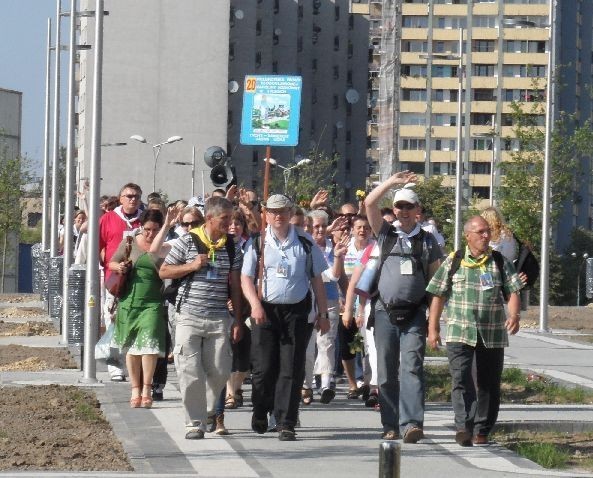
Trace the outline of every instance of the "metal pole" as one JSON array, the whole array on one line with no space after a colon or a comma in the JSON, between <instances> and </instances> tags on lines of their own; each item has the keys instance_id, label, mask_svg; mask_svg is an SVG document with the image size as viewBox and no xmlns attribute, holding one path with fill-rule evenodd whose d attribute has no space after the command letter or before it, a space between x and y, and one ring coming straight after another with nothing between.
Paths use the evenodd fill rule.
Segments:
<instances>
[{"instance_id":1,"label":"metal pole","mask_svg":"<svg viewBox=\"0 0 593 478\"><path fill-rule=\"evenodd\" d=\"M162 146L160 145L154 145L153 148L154 162L153 175L153 179L152 192L156 192L156 173L157 163L160 152Z\"/></svg>"},{"instance_id":2,"label":"metal pole","mask_svg":"<svg viewBox=\"0 0 593 478\"><path fill-rule=\"evenodd\" d=\"M195 146L193 146L192 149L192 174L191 197L195 197L195 157L196 159L195 152Z\"/></svg>"},{"instance_id":3,"label":"metal pole","mask_svg":"<svg viewBox=\"0 0 593 478\"><path fill-rule=\"evenodd\" d=\"M53 155L51 199L50 248L50 257L54 257L58 255L59 200L58 181L59 159L60 139L59 135L60 129L59 125L60 109L60 64L61 42L60 30L61 16L61 0L56 0L57 9L55 50L54 113L53 150Z\"/></svg>"},{"instance_id":4,"label":"metal pole","mask_svg":"<svg viewBox=\"0 0 593 478\"><path fill-rule=\"evenodd\" d=\"M205 199L205 189L204 174L204 170L201 170L201 179L202 197L204 201Z\"/></svg>"},{"instance_id":5,"label":"metal pole","mask_svg":"<svg viewBox=\"0 0 593 478\"><path fill-rule=\"evenodd\" d=\"M544 166L542 192L542 215L541 248L540 293L540 332L546 332L548 328L549 277L550 221L551 194L550 187L551 173L550 156L552 124L553 119L554 93L554 83L553 78L555 67L555 16L556 0L551 0L549 15L550 39L548 58L546 112L545 145L544 156Z\"/></svg>"},{"instance_id":6,"label":"metal pole","mask_svg":"<svg viewBox=\"0 0 593 478\"><path fill-rule=\"evenodd\" d=\"M265 211L262 209L261 216L261 248L259 265L258 270L258 295L261 301L263 295L263 280L264 258L265 239L266 227L266 220ZM270 162L271 154L271 147L266 145L266 158L264 168L264 174L263 197L264 202L268 200L269 186Z\"/></svg>"},{"instance_id":7,"label":"metal pole","mask_svg":"<svg viewBox=\"0 0 593 478\"><path fill-rule=\"evenodd\" d=\"M584 260L583 260L580 265L578 270L577 283L577 307L581 306L580 305L580 279L582 270L582 266L584 262Z\"/></svg>"},{"instance_id":8,"label":"metal pole","mask_svg":"<svg viewBox=\"0 0 593 478\"><path fill-rule=\"evenodd\" d=\"M74 244L72 231L74 215L75 180L74 161L74 152L75 144L74 136L75 96L74 92L75 80L76 31L76 0L71 0L70 23L69 56L68 108L67 145L65 189L64 228L64 239L63 286L62 295L63 299L62 310L62 342L68 344L68 325L70 312L69 301L69 269L73 261L73 252Z\"/></svg>"},{"instance_id":9,"label":"metal pole","mask_svg":"<svg viewBox=\"0 0 593 478\"><path fill-rule=\"evenodd\" d=\"M103 44L103 17L104 11L103 0L96 0L95 15L96 20L95 31L95 52L94 65L92 119L91 161L90 170L88 248L87 271L85 282L85 300L83 377L82 381L87 383L96 382L96 366L94 348L98 338L99 319L101 302L99 268L99 213L101 145L102 95L102 66Z\"/></svg>"},{"instance_id":10,"label":"metal pole","mask_svg":"<svg viewBox=\"0 0 593 478\"><path fill-rule=\"evenodd\" d=\"M462 202L463 198L462 193L463 162L462 149L462 107L463 85L463 29L459 28L459 54L458 77L458 100L457 123L457 144L456 167L455 204L454 250L459 250L461 247L461 242Z\"/></svg>"},{"instance_id":11,"label":"metal pole","mask_svg":"<svg viewBox=\"0 0 593 478\"><path fill-rule=\"evenodd\" d=\"M395 442L384 442L380 444L379 471L379 478L400 478L401 456L401 448L399 443Z\"/></svg>"},{"instance_id":12,"label":"metal pole","mask_svg":"<svg viewBox=\"0 0 593 478\"><path fill-rule=\"evenodd\" d=\"M50 220L49 213L50 209L49 205L50 197L49 189L50 169L50 103L51 73L51 19L47 18L47 42L46 65L45 111L44 146L43 179L42 208L42 251L48 250L50 239Z\"/></svg>"}]
</instances>

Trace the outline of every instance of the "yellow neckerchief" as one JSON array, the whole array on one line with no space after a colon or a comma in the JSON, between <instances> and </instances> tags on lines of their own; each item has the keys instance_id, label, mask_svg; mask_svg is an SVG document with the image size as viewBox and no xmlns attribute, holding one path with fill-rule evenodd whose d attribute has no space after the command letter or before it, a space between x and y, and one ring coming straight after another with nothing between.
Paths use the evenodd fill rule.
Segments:
<instances>
[{"instance_id":1,"label":"yellow neckerchief","mask_svg":"<svg viewBox=\"0 0 593 478\"><path fill-rule=\"evenodd\" d=\"M465 256L461 261L461 265L468 268L480 268L483 273L485 270L485 265L492 253L492 249L489 247L487 251L476 259L471 256L469 248L466 245Z\"/></svg>"},{"instance_id":2,"label":"yellow neckerchief","mask_svg":"<svg viewBox=\"0 0 593 478\"><path fill-rule=\"evenodd\" d=\"M224 247L225 247L227 239L227 235L225 234L219 239L214 243L207 235L205 229L205 225L195 228L190 231L198 236L201 241L208 249L208 257L210 258L211 262L215 262L215 251Z\"/></svg>"}]
</instances>

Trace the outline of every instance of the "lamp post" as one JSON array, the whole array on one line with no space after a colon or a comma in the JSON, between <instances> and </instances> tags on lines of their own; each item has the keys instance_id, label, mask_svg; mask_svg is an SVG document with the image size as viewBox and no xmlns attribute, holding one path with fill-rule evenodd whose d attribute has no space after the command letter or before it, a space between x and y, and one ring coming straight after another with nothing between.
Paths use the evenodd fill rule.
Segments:
<instances>
[{"instance_id":1,"label":"lamp post","mask_svg":"<svg viewBox=\"0 0 593 478\"><path fill-rule=\"evenodd\" d=\"M191 166L192 168L191 194L191 197L195 197L195 147L193 147L192 150L192 162L174 161L169 161L168 164L183 166Z\"/></svg>"},{"instance_id":2,"label":"lamp post","mask_svg":"<svg viewBox=\"0 0 593 478\"><path fill-rule=\"evenodd\" d=\"M278 164L276 160L272 158L264 158L264 162L269 160L270 165L277 166L283 170L284 184L284 194L286 194L288 187L288 183L290 176L290 172L294 169L301 167L312 162L310 158L304 158L300 160L295 164L293 166L287 167Z\"/></svg>"},{"instance_id":3,"label":"lamp post","mask_svg":"<svg viewBox=\"0 0 593 478\"><path fill-rule=\"evenodd\" d=\"M180 136L171 136L166 140L157 144L153 144L147 141L143 136L139 135L133 135L129 138L142 143L148 144L152 146L154 159L153 176L153 181L152 188L153 192L156 191L156 172L158 157L159 157L162 146L173 143L184 139Z\"/></svg>"},{"instance_id":4,"label":"lamp post","mask_svg":"<svg viewBox=\"0 0 593 478\"><path fill-rule=\"evenodd\" d=\"M582 257L582 261L580 263L578 268L577 283L577 292L576 307L580 306L580 279L582 274L583 266L587 261L589 257L589 253L583 253ZM573 258L577 258L577 254L578 253L574 252L570 254Z\"/></svg>"}]
</instances>

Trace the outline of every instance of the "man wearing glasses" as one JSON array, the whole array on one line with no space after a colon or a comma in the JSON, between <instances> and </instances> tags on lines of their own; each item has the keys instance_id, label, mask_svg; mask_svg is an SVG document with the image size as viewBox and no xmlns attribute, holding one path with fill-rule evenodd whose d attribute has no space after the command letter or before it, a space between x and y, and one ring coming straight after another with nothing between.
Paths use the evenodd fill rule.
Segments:
<instances>
[{"instance_id":1,"label":"man wearing glasses","mask_svg":"<svg viewBox=\"0 0 593 478\"><path fill-rule=\"evenodd\" d=\"M393 199L394 211L399 222L398 226L391 225L383 219L379 206L380 199L391 189L416 180L416 175L408 171L396 173L374 189L365 200L367 215L371 227L377 239L381 257L376 288L378 293L373 300L374 314L374 331L377 354L377 374L381 420L383 428L382 440L395 440L403 436L404 443L414 443L423 438L424 400L425 387L423 369L427 328L426 312L428 305L426 286L439 265L440 249L434 236L420 228L416 221L416 216L419 210L419 198L413 190L404 188L396 191Z\"/></svg>"},{"instance_id":2,"label":"man wearing glasses","mask_svg":"<svg viewBox=\"0 0 593 478\"><path fill-rule=\"evenodd\" d=\"M311 236L297 229L289 223L293 212L293 203L287 196L277 194L270 196L265 205L266 227L263 251L262 298L258 296L255 280L258 275L258 266L262 259L260 238L251 239L247 244L241 276L241 284L244 294L251 306L252 334L252 399L253 405L252 428L258 434L266 433L268 424L267 413L274 412L280 441L294 441L305 368L306 349L314 325L308 323L308 316L312 306L309 291L310 285L315 295L317 307L316 325L322 335L330 329L325 288L320 274L328 267L322 252L315 244Z\"/></svg>"},{"instance_id":3,"label":"man wearing glasses","mask_svg":"<svg viewBox=\"0 0 593 478\"><path fill-rule=\"evenodd\" d=\"M133 230L140 227L139 217L143 210L141 200L142 190L137 184L127 183L121 188L119 197L120 205L113 210L102 215L99 222L99 249L103 264L108 264L123 238L133 234ZM118 358L111 358L107 367L112 381L120 382L126 380L121 362ZM106 329L112 321L115 312L113 307L114 297L105 289L105 301L103 311L103 316ZM111 272L105 267L105 280L107 280Z\"/></svg>"},{"instance_id":4,"label":"man wearing glasses","mask_svg":"<svg viewBox=\"0 0 593 478\"><path fill-rule=\"evenodd\" d=\"M500 255L501 269L489 245L491 237L488 222L480 216L474 216L465 223L464 232L468 247L449 256L435 274L427 288L428 292L434 295L429 318L428 344L434 349L440 344L440 317L447 299L447 351L452 384L452 402L455 418L456 431L455 440L461 446L488 445L488 436L496 422L500 404L500 386L504 360L504 347L509 345L508 334L514 335L519 331L520 309L519 291L523 285L510 261ZM475 358L477 373L477 393L472 374L472 365ZM508 300L508 316L505 315L504 300ZM455 270L453 265L456 255L460 259Z\"/></svg>"}]
</instances>

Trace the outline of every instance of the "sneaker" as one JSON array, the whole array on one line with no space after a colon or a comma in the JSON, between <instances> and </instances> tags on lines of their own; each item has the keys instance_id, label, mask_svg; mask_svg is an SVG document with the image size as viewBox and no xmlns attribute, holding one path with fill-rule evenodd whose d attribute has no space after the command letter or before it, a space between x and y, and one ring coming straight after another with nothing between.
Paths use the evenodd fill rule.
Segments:
<instances>
[{"instance_id":1,"label":"sneaker","mask_svg":"<svg viewBox=\"0 0 593 478\"><path fill-rule=\"evenodd\" d=\"M153 401L164 401L163 386L159 384L156 385L153 385L152 392L152 397Z\"/></svg>"},{"instance_id":2,"label":"sneaker","mask_svg":"<svg viewBox=\"0 0 593 478\"><path fill-rule=\"evenodd\" d=\"M396 440L400 439L400 437L399 433L393 430L389 430L385 432L381 435L381 439L386 440L393 441L391 440Z\"/></svg>"},{"instance_id":3,"label":"sneaker","mask_svg":"<svg viewBox=\"0 0 593 478\"><path fill-rule=\"evenodd\" d=\"M370 392L368 397L365 401L365 406L370 408L374 408L378 403L378 390L374 390Z\"/></svg>"},{"instance_id":4,"label":"sneaker","mask_svg":"<svg viewBox=\"0 0 593 478\"><path fill-rule=\"evenodd\" d=\"M214 431L215 431L216 425L216 415L212 415L207 417L206 428L207 426L206 431L210 433Z\"/></svg>"},{"instance_id":5,"label":"sneaker","mask_svg":"<svg viewBox=\"0 0 593 478\"><path fill-rule=\"evenodd\" d=\"M125 380L125 376L122 374L113 374L110 378L111 381L114 382L124 382Z\"/></svg>"},{"instance_id":6,"label":"sneaker","mask_svg":"<svg viewBox=\"0 0 593 478\"><path fill-rule=\"evenodd\" d=\"M370 393L370 389L369 385L365 384L358 388L361 399L365 402L369 399Z\"/></svg>"},{"instance_id":7,"label":"sneaker","mask_svg":"<svg viewBox=\"0 0 593 478\"><path fill-rule=\"evenodd\" d=\"M422 429L417 426L411 426L404 432L403 443L417 443L420 439L424 438L424 434Z\"/></svg>"},{"instance_id":8,"label":"sneaker","mask_svg":"<svg viewBox=\"0 0 593 478\"><path fill-rule=\"evenodd\" d=\"M278 431L277 429L277 425L276 420L273 414L270 414L268 419L267 432L274 432Z\"/></svg>"},{"instance_id":9,"label":"sneaker","mask_svg":"<svg viewBox=\"0 0 593 478\"><path fill-rule=\"evenodd\" d=\"M267 430L268 426L268 422L267 418L260 419L253 415L252 417L251 424L252 430L258 434L264 434Z\"/></svg>"},{"instance_id":10,"label":"sneaker","mask_svg":"<svg viewBox=\"0 0 593 478\"><path fill-rule=\"evenodd\" d=\"M216 424L215 434L220 435L229 435L229 433L224 424L224 413L221 414L216 416L215 422Z\"/></svg>"},{"instance_id":11,"label":"sneaker","mask_svg":"<svg viewBox=\"0 0 593 478\"><path fill-rule=\"evenodd\" d=\"M187 431L185 435L185 439L191 440L202 439L204 438L204 431L198 428L192 428Z\"/></svg>"},{"instance_id":12,"label":"sneaker","mask_svg":"<svg viewBox=\"0 0 593 478\"><path fill-rule=\"evenodd\" d=\"M279 431L278 439L281 441L295 441L296 439L296 434L293 429L287 428L283 429Z\"/></svg>"},{"instance_id":13,"label":"sneaker","mask_svg":"<svg viewBox=\"0 0 593 478\"><path fill-rule=\"evenodd\" d=\"M323 388L321 392L321 395L320 402L324 404L327 404L331 402L335 396L335 391L330 388Z\"/></svg>"},{"instance_id":14,"label":"sneaker","mask_svg":"<svg viewBox=\"0 0 593 478\"><path fill-rule=\"evenodd\" d=\"M466 430L460 430L456 432L455 439L456 443L463 447L470 447L473 445L472 440L472 433Z\"/></svg>"}]
</instances>

